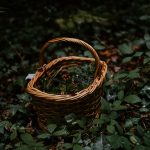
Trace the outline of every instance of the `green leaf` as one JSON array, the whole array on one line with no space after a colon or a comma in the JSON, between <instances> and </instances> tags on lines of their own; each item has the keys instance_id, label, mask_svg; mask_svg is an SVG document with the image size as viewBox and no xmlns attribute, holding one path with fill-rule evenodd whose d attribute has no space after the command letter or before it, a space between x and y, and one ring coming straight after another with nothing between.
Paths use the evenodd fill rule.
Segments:
<instances>
[{"instance_id":1,"label":"green leaf","mask_svg":"<svg viewBox=\"0 0 150 150\"><path fill-rule=\"evenodd\" d=\"M30 134L26 133L24 134L22 134L20 135L23 142L28 145L35 145L36 143L32 136Z\"/></svg>"},{"instance_id":2,"label":"green leaf","mask_svg":"<svg viewBox=\"0 0 150 150\"><path fill-rule=\"evenodd\" d=\"M96 50L104 50L105 48L104 44L106 44L101 42L100 44L100 42L95 40L94 42L93 40L93 46L95 49Z\"/></svg>"},{"instance_id":3,"label":"green leaf","mask_svg":"<svg viewBox=\"0 0 150 150\"><path fill-rule=\"evenodd\" d=\"M112 111L109 115L110 119L114 120L118 118L119 114L118 115L117 111Z\"/></svg>"},{"instance_id":4,"label":"green leaf","mask_svg":"<svg viewBox=\"0 0 150 150\"><path fill-rule=\"evenodd\" d=\"M12 113L13 117L17 112L18 111L24 113L25 111L25 110L21 105L17 104L18 105L10 105L10 109Z\"/></svg>"},{"instance_id":5,"label":"green leaf","mask_svg":"<svg viewBox=\"0 0 150 150\"><path fill-rule=\"evenodd\" d=\"M92 58L93 56L89 51L85 51L84 53L84 57L85 56Z\"/></svg>"},{"instance_id":6,"label":"green leaf","mask_svg":"<svg viewBox=\"0 0 150 150\"><path fill-rule=\"evenodd\" d=\"M112 125L107 125L107 131L112 134L115 132L115 127Z\"/></svg>"},{"instance_id":7,"label":"green leaf","mask_svg":"<svg viewBox=\"0 0 150 150\"><path fill-rule=\"evenodd\" d=\"M124 58L123 58L122 62L125 63L129 62L132 58L133 57L126 57Z\"/></svg>"},{"instance_id":8,"label":"green leaf","mask_svg":"<svg viewBox=\"0 0 150 150\"><path fill-rule=\"evenodd\" d=\"M65 119L67 123L71 123L75 121L76 119L76 115L73 113L70 114L65 116Z\"/></svg>"},{"instance_id":9,"label":"green leaf","mask_svg":"<svg viewBox=\"0 0 150 150\"><path fill-rule=\"evenodd\" d=\"M66 53L63 51L56 51L56 55L59 57L62 56L66 56Z\"/></svg>"},{"instance_id":10,"label":"green leaf","mask_svg":"<svg viewBox=\"0 0 150 150\"><path fill-rule=\"evenodd\" d=\"M52 134L55 136L59 136L68 135L69 134L66 128L63 128L63 129L56 131Z\"/></svg>"},{"instance_id":11,"label":"green leaf","mask_svg":"<svg viewBox=\"0 0 150 150\"><path fill-rule=\"evenodd\" d=\"M119 73L115 75L115 79L120 79L125 78L129 75L126 73Z\"/></svg>"},{"instance_id":12,"label":"green leaf","mask_svg":"<svg viewBox=\"0 0 150 150\"><path fill-rule=\"evenodd\" d=\"M76 121L81 128L84 128L86 123L86 120L84 119L80 120L78 120Z\"/></svg>"},{"instance_id":13,"label":"green leaf","mask_svg":"<svg viewBox=\"0 0 150 150\"><path fill-rule=\"evenodd\" d=\"M131 119L127 119L129 120L126 120L124 127L127 128L129 128L133 126L133 123Z\"/></svg>"},{"instance_id":14,"label":"green leaf","mask_svg":"<svg viewBox=\"0 0 150 150\"><path fill-rule=\"evenodd\" d=\"M15 130L14 129L10 136L10 140L12 141L12 140L16 139L17 135L17 131Z\"/></svg>"},{"instance_id":15,"label":"green leaf","mask_svg":"<svg viewBox=\"0 0 150 150\"><path fill-rule=\"evenodd\" d=\"M123 129L122 128L118 123L117 121L115 125L120 135L124 134L123 133Z\"/></svg>"},{"instance_id":16,"label":"green leaf","mask_svg":"<svg viewBox=\"0 0 150 150\"><path fill-rule=\"evenodd\" d=\"M129 95L123 99L125 100L125 101L132 104L141 102L141 99L136 95Z\"/></svg>"},{"instance_id":17,"label":"green leaf","mask_svg":"<svg viewBox=\"0 0 150 150\"><path fill-rule=\"evenodd\" d=\"M135 57L139 57L143 55L143 52L137 52L132 56Z\"/></svg>"},{"instance_id":18,"label":"green leaf","mask_svg":"<svg viewBox=\"0 0 150 150\"><path fill-rule=\"evenodd\" d=\"M101 99L101 107L102 111L106 112L110 112L111 111L111 107L109 101L108 103L105 99Z\"/></svg>"},{"instance_id":19,"label":"green leaf","mask_svg":"<svg viewBox=\"0 0 150 150\"><path fill-rule=\"evenodd\" d=\"M145 58L143 63L146 64L150 62L150 58Z\"/></svg>"},{"instance_id":20,"label":"green leaf","mask_svg":"<svg viewBox=\"0 0 150 150\"><path fill-rule=\"evenodd\" d=\"M63 145L65 149L69 149L73 147L73 144L71 143L64 143Z\"/></svg>"},{"instance_id":21,"label":"green leaf","mask_svg":"<svg viewBox=\"0 0 150 150\"><path fill-rule=\"evenodd\" d=\"M23 94L18 94L16 95L18 99L24 101L22 102L27 102L31 100L31 98L29 94L25 93Z\"/></svg>"},{"instance_id":22,"label":"green leaf","mask_svg":"<svg viewBox=\"0 0 150 150\"><path fill-rule=\"evenodd\" d=\"M12 125L12 123L8 121L3 121L1 122L0 123L0 133L4 134L5 129L4 131L4 129L10 128Z\"/></svg>"},{"instance_id":23,"label":"green leaf","mask_svg":"<svg viewBox=\"0 0 150 150\"><path fill-rule=\"evenodd\" d=\"M104 46L99 44L95 44L94 46L95 50L104 50L106 48Z\"/></svg>"},{"instance_id":24,"label":"green leaf","mask_svg":"<svg viewBox=\"0 0 150 150\"><path fill-rule=\"evenodd\" d=\"M39 139L45 139L50 137L50 134L48 133L44 133L37 136Z\"/></svg>"},{"instance_id":25,"label":"green leaf","mask_svg":"<svg viewBox=\"0 0 150 150\"><path fill-rule=\"evenodd\" d=\"M129 118L131 119L127 119L124 126L126 127L124 128L129 128L133 126L134 125L138 124L138 123L140 119L141 118Z\"/></svg>"},{"instance_id":26,"label":"green leaf","mask_svg":"<svg viewBox=\"0 0 150 150\"><path fill-rule=\"evenodd\" d=\"M49 124L48 127L49 134L50 132L52 134L57 127L57 125L55 124Z\"/></svg>"},{"instance_id":27,"label":"green leaf","mask_svg":"<svg viewBox=\"0 0 150 150\"><path fill-rule=\"evenodd\" d=\"M120 138L120 142L122 143L122 147L126 150L131 150L131 146L130 142L126 137L122 136Z\"/></svg>"},{"instance_id":28,"label":"green leaf","mask_svg":"<svg viewBox=\"0 0 150 150\"><path fill-rule=\"evenodd\" d=\"M110 122L110 118L109 115L105 114L101 114L100 118L100 122L101 124Z\"/></svg>"},{"instance_id":29,"label":"green leaf","mask_svg":"<svg viewBox=\"0 0 150 150\"><path fill-rule=\"evenodd\" d=\"M122 143L120 141L120 136L118 135L112 135L110 136L106 136L106 138L112 147L113 149L117 149L121 147Z\"/></svg>"},{"instance_id":30,"label":"green leaf","mask_svg":"<svg viewBox=\"0 0 150 150\"><path fill-rule=\"evenodd\" d=\"M124 91L122 90L118 92L118 99L121 100L124 98Z\"/></svg>"},{"instance_id":31,"label":"green leaf","mask_svg":"<svg viewBox=\"0 0 150 150\"><path fill-rule=\"evenodd\" d=\"M119 49L122 54L129 54L133 53L131 44L123 43L125 44L119 45Z\"/></svg>"},{"instance_id":32,"label":"green leaf","mask_svg":"<svg viewBox=\"0 0 150 150\"><path fill-rule=\"evenodd\" d=\"M81 133L77 133L73 135L74 137L73 138L73 142L71 143L78 143L81 139Z\"/></svg>"},{"instance_id":33,"label":"green leaf","mask_svg":"<svg viewBox=\"0 0 150 150\"><path fill-rule=\"evenodd\" d=\"M121 105L121 101L119 99L118 101L114 101L112 107L113 110L121 110L126 109L126 106Z\"/></svg>"},{"instance_id":34,"label":"green leaf","mask_svg":"<svg viewBox=\"0 0 150 150\"><path fill-rule=\"evenodd\" d=\"M73 150L83 150L82 146L78 145L80 144L76 144L74 145L73 146Z\"/></svg>"},{"instance_id":35,"label":"green leaf","mask_svg":"<svg viewBox=\"0 0 150 150\"><path fill-rule=\"evenodd\" d=\"M133 135L131 136L130 137L130 141L134 144L138 144L138 141L134 135Z\"/></svg>"},{"instance_id":36,"label":"green leaf","mask_svg":"<svg viewBox=\"0 0 150 150\"><path fill-rule=\"evenodd\" d=\"M146 55L150 57L150 51L149 51L145 53Z\"/></svg>"},{"instance_id":37,"label":"green leaf","mask_svg":"<svg viewBox=\"0 0 150 150\"><path fill-rule=\"evenodd\" d=\"M128 75L128 78L132 79L137 78L141 77L140 76L139 71L139 69L135 69L135 70L130 71Z\"/></svg>"},{"instance_id":38,"label":"green leaf","mask_svg":"<svg viewBox=\"0 0 150 150\"><path fill-rule=\"evenodd\" d=\"M127 150L131 150L130 142L129 141L126 137L117 135L110 135L112 136L108 136L106 137L108 141L114 150L115 149L122 148L122 147L126 149Z\"/></svg>"}]
</instances>

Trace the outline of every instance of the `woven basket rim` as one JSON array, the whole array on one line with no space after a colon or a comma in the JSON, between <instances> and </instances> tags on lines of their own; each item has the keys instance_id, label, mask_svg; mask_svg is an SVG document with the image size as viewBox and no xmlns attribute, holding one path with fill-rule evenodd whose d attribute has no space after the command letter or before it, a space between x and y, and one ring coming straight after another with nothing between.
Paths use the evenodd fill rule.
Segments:
<instances>
[{"instance_id":1,"label":"woven basket rim","mask_svg":"<svg viewBox=\"0 0 150 150\"><path fill-rule=\"evenodd\" d=\"M94 61L96 60L92 58L82 57L73 56L69 56L67 57L63 57L52 60L52 61L45 65L43 69L38 69L35 74L34 76L29 82L26 89L27 93L31 94L33 97L37 97L37 100L44 101L44 100L49 101L55 102L66 101L70 100L73 101L78 101L76 100L80 99L85 96L90 95L95 91L97 87L98 87L103 83L107 70L107 64L103 61L100 60L99 62L101 65L101 69L100 67L99 72L95 77L93 81L87 88L83 89L75 94L76 95L64 94L65 95L50 94L42 91L34 87L34 85L38 79L39 78L49 69L54 65L56 65L58 62L70 60L87 61L95 62Z\"/></svg>"}]
</instances>

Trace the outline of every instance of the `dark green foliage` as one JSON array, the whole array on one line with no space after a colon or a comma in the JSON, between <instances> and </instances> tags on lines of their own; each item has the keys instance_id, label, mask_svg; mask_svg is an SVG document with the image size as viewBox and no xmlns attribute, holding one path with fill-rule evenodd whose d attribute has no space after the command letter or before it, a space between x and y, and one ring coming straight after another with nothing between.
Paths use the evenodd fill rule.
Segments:
<instances>
[{"instance_id":1,"label":"dark green foliage","mask_svg":"<svg viewBox=\"0 0 150 150\"><path fill-rule=\"evenodd\" d=\"M56 2L48 0L41 1L25 0L16 0L14 1L2 1L0 8L0 71L0 149L5 150L50 150L48 149L98 150L123 149L128 150L132 149L137 150L149 150L150 144L150 81L150 24L150 4L148 0L143 0L131 1L127 0L117 1L112 0L102 1L97 0L93 1L77 0L67 0ZM38 126L36 114L31 103L33 99L27 94L25 94L25 88L28 81L24 80L28 73L35 73L38 67L38 62L39 48L48 40L60 36L66 36L78 38L84 40L93 46L97 51L101 59L107 61L108 65L108 70L103 89L103 96L101 100L101 113L100 117L90 120L78 117L74 114L69 114L65 117L66 123L60 126L51 122L48 125L48 131L41 131ZM67 87L65 81L59 82L58 88L53 88L57 81L53 80L53 84L47 90L53 93L74 93L86 87L93 81L94 69L89 72L89 67L81 63L81 68L68 70L72 79L76 79L76 75L79 75L77 87L72 84L72 80L67 81ZM91 54L80 47L74 47L72 44L67 47L60 45L56 46L55 44L48 48L45 54L46 62L58 57L71 55L91 57ZM57 79L63 79L60 74Z\"/></svg>"}]
</instances>

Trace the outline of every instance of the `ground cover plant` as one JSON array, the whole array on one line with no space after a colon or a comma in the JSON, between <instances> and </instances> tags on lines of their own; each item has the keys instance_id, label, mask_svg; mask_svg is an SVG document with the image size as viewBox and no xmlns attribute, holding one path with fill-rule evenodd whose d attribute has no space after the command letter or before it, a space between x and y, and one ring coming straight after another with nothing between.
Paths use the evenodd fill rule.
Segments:
<instances>
[{"instance_id":1,"label":"ground cover plant","mask_svg":"<svg viewBox=\"0 0 150 150\"><path fill-rule=\"evenodd\" d=\"M149 27L150 23L149 19L150 17L150 5L149 1L138 0L132 2L127 0L115 1L110 0L103 2L99 2L99 0L91 1L66 1L53 3L47 0L43 1L36 1L36 3L31 0L18 0L11 2L1 2L0 11L0 35L0 91L0 149L5 150L52 150L56 149L91 150L129 149L140 150L148 150L150 146L150 82L149 78L150 74L150 31ZM93 46L97 51L101 59L107 62L108 66L108 70L103 87L103 95L101 101L101 114L98 118L90 120L86 118L72 114L68 114L65 118L66 122L61 125L51 122L47 125L48 131L42 131L38 126L36 113L32 107L32 98L25 91L27 83L25 79L28 73L35 73L38 67L39 55L39 48L48 40L60 36L66 36L78 38L84 40ZM69 55L84 56L91 57L91 55L83 49L73 50L58 49L55 45L47 50L46 56L48 61L58 57ZM81 75L92 79L88 72L84 71L84 64ZM71 93L72 87L68 89ZM64 89L58 92L63 93ZM85 82L86 86L89 82Z\"/></svg>"}]
</instances>

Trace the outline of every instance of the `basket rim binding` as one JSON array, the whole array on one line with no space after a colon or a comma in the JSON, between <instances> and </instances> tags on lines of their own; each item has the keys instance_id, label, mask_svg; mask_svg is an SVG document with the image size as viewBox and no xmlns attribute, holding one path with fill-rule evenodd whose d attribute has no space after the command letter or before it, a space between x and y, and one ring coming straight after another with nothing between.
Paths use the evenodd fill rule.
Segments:
<instances>
[{"instance_id":1,"label":"basket rim binding","mask_svg":"<svg viewBox=\"0 0 150 150\"><path fill-rule=\"evenodd\" d=\"M50 62L39 69L37 70L34 76L29 82L26 89L27 93L28 93L35 97L42 98L40 101L43 99L47 101L47 100L53 102L66 102L69 100L73 101L77 101L84 97L88 95L91 95L96 89L98 87L102 84L105 77L105 75L107 71L107 64L103 61L100 60L98 56L98 60L99 59L97 63L96 61L97 57L94 53L94 57L96 57L96 59L92 58L83 57L73 56L63 57L55 59L51 61ZM62 95L53 94L49 94L38 89L34 87L34 85L38 79L39 78L48 70L54 65L58 65L56 64L63 61L68 61L70 60L87 61L89 61L94 62L98 64L97 67L102 66L96 70L96 73L93 81L87 88L83 89L75 94L75 95L66 94ZM64 39L71 40L73 39L74 40L74 38L57 38L47 42L42 48L43 48L42 55L43 55L45 49L51 41L55 42L59 40L63 41ZM40 60L40 67L43 64L41 62L44 60ZM75 42L76 43L80 44L81 43ZM75 39L76 40L78 41L78 39ZM96 52L93 48L92 51L94 50ZM80 39L79 42L81 41ZM84 43L85 45L85 42ZM91 49L91 46L90 47Z\"/></svg>"}]
</instances>

